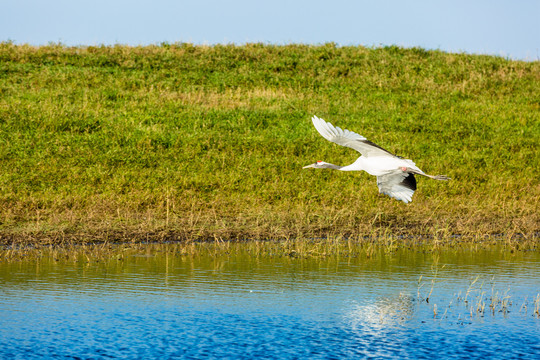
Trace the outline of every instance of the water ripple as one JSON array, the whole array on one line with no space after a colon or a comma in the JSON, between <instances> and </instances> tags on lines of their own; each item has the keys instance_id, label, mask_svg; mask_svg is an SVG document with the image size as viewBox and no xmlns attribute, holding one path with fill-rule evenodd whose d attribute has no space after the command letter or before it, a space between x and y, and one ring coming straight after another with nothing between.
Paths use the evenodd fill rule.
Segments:
<instances>
[{"instance_id":1,"label":"water ripple","mask_svg":"<svg viewBox=\"0 0 540 360\"><path fill-rule=\"evenodd\" d=\"M496 251L481 256L402 254L370 260L309 259L303 260L253 258L240 256L211 259L162 256L132 257L107 263L51 262L0 263L2 294L0 298L0 358L236 358L385 358L417 359L437 357L508 358L532 359L540 357L540 319L534 316L535 299L540 290L540 281L537 275L540 256L536 252L520 258L508 259ZM487 307L498 299L497 312L479 312L478 307L484 302ZM509 298L503 313L503 298Z\"/></svg>"}]
</instances>

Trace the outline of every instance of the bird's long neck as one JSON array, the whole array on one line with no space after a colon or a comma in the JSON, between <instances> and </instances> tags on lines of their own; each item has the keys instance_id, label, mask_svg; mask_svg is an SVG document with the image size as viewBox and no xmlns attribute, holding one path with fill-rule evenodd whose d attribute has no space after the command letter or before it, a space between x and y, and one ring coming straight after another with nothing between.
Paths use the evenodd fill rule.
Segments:
<instances>
[{"instance_id":1,"label":"bird's long neck","mask_svg":"<svg viewBox=\"0 0 540 360\"><path fill-rule=\"evenodd\" d=\"M363 156L361 156L353 163L349 165L339 167L339 170L344 171L359 171L364 170L364 160Z\"/></svg>"},{"instance_id":2,"label":"bird's long neck","mask_svg":"<svg viewBox=\"0 0 540 360\"><path fill-rule=\"evenodd\" d=\"M321 168L327 168L339 170L343 168L344 166L335 165L335 164L326 163L322 165L321 164Z\"/></svg>"}]
</instances>

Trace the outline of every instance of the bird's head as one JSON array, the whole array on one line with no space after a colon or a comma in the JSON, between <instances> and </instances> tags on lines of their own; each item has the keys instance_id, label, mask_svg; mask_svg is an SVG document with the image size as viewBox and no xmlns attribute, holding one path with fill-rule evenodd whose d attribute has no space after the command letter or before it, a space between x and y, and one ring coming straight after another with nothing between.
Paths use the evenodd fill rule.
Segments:
<instances>
[{"instance_id":1,"label":"bird's head","mask_svg":"<svg viewBox=\"0 0 540 360\"><path fill-rule=\"evenodd\" d=\"M327 163L323 161L317 161L316 163L308 165L303 167L303 169L310 168L330 168L332 164Z\"/></svg>"}]
</instances>

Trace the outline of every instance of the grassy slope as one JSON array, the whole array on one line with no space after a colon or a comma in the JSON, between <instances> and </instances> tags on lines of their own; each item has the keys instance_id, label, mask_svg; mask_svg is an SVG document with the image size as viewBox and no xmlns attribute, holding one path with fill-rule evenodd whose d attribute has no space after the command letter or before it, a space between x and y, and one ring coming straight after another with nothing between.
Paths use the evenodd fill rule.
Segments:
<instances>
[{"instance_id":1,"label":"grassy slope","mask_svg":"<svg viewBox=\"0 0 540 360\"><path fill-rule=\"evenodd\" d=\"M186 44L139 47L65 47L57 45L33 47L1 43L0 48L0 235L3 239L59 239L73 235L200 238L277 237L326 235L429 234L453 234L477 235L520 232L530 235L540 230L540 158L537 153L540 136L540 62L509 61L498 57L464 55L414 49L288 45L196 46ZM358 157L354 151L326 142L314 129L309 119L313 114L363 135L387 149L415 161L426 173L450 175L454 180L447 183L421 179L411 205L378 194L375 179L365 174L300 169L318 159L346 165Z\"/></svg>"}]
</instances>

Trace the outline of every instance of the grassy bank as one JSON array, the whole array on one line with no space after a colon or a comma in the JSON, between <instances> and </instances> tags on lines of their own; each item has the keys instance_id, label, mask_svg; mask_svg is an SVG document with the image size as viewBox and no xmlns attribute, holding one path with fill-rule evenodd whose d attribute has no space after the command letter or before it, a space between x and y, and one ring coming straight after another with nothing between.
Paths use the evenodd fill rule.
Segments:
<instances>
[{"instance_id":1,"label":"grassy bank","mask_svg":"<svg viewBox=\"0 0 540 360\"><path fill-rule=\"evenodd\" d=\"M540 137L540 62L511 61L498 57L454 54L416 49L289 45L201 46L182 44L140 47L68 47L57 45L34 47L0 43L0 238L2 243L186 239L286 238L332 236L428 235L443 238L455 233L472 239L495 234L522 234L529 239L540 231L540 159L537 148ZM351 129L393 152L416 161L425 172L446 174L454 179L447 183L422 179L410 205L379 195L374 178L364 174L301 170L302 166L320 160L346 165L358 157L356 152L331 144L317 134L309 118L315 114L343 128Z\"/></svg>"}]
</instances>

